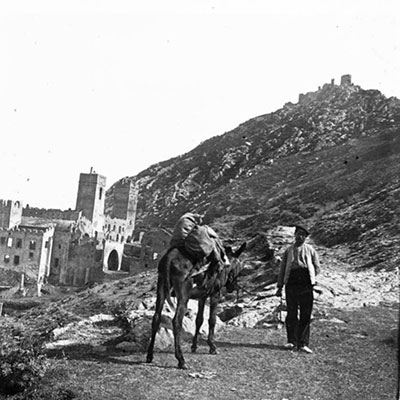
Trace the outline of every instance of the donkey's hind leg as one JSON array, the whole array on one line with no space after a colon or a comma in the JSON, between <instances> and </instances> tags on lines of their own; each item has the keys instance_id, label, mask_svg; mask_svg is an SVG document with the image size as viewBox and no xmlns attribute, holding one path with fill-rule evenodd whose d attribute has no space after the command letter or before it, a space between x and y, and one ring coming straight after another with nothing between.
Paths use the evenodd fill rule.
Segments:
<instances>
[{"instance_id":1,"label":"donkey's hind leg","mask_svg":"<svg viewBox=\"0 0 400 400\"><path fill-rule=\"evenodd\" d=\"M209 347L209 353L212 354L218 354L214 339L215 330L217 313L217 307L219 302L220 296L219 290L218 292L214 293L210 296L210 308L209 323L209 327L208 340L207 340Z\"/></svg>"},{"instance_id":2,"label":"donkey's hind leg","mask_svg":"<svg viewBox=\"0 0 400 400\"><path fill-rule=\"evenodd\" d=\"M198 344L198 338L201 326L202 326L204 319L204 311L206 300L205 296L204 298L200 298L198 301L198 309L196 319L196 327L194 336L192 342L191 350L194 354L197 350Z\"/></svg>"},{"instance_id":3,"label":"donkey's hind leg","mask_svg":"<svg viewBox=\"0 0 400 400\"><path fill-rule=\"evenodd\" d=\"M183 369L187 369L185 361L181 347L181 336L183 319L186 313L189 296L192 285L191 280L184 280L177 278L173 285L177 299L177 306L175 314L173 320L174 342L175 348L175 356L178 361L178 368Z\"/></svg>"},{"instance_id":4,"label":"donkey's hind leg","mask_svg":"<svg viewBox=\"0 0 400 400\"><path fill-rule=\"evenodd\" d=\"M166 295L163 283L162 283L160 277L157 284L157 297L155 309L155 312L152 319L152 330L151 337L147 352L147 357L146 362L151 363L153 359L153 354L155 339L157 333L160 325L162 313L163 306L165 301Z\"/></svg>"},{"instance_id":5,"label":"donkey's hind leg","mask_svg":"<svg viewBox=\"0 0 400 400\"><path fill-rule=\"evenodd\" d=\"M175 356L178 361L178 368L181 369L187 369L187 368L181 347L181 337L183 318L186 312L187 306L187 300L181 299L178 303L175 315L173 319L174 342L175 348Z\"/></svg>"}]
</instances>

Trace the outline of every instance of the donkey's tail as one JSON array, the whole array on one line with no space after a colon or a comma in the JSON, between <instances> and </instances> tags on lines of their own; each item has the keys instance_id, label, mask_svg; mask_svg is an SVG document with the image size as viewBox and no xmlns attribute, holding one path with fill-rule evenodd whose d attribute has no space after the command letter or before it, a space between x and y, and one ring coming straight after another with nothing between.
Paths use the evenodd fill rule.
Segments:
<instances>
[{"instance_id":1,"label":"donkey's tail","mask_svg":"<svg viewBox=\"0 0 400 400\"><path fill-rule=\"evenodd\" d=\"M171 289L169 271L169 267L165 282L164 283L164 287L166 299L167 302L171 308L172 311L175 311L176 307L176 306L172 300L171 295Z\"/></svg>"}]
</instances>

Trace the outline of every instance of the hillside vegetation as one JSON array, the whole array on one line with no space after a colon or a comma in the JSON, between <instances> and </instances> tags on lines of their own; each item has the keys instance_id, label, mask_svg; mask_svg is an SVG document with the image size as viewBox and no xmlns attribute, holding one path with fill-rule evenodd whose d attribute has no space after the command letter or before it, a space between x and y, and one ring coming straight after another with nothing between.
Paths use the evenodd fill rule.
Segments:
<instances>
[{"instance_id":1,"label":"hillside vegetation","mask_svg":"<svg viewBox=\"0 0 400 400\"><path fill-rule=\"evenodd\" d=\"M123 178L136 182L140 190L137 219L138 226L145 229L160 226L172 227L181 214L189 210L195 210L206 214L206 222L214 226L223 238L250 238L260 231L265 231L279 225L291 225L304 219L313 227L312 236L317 243L331 247L344 245L350 249L349 258L357 268L394 269L398 264L399 258L396 246L400 238L399 217L400 205L400 142L399 138L400 116L400 101L396 98L387 98L376 90L365 90L354 84L335 85L326 83L320 90L300 96L298 104L288 103L275 112L250 119L231 131L205 141L188 153L154 165L135 176ZM107 194L112 199L112 187Z\"/></svg>"},{"instance_id":2,"label":"hillside vegetation","mask_svg":"<svg viewBox=\"0 0 400 400\"><path fill-rule=\"evenodd\" d=\"M154 165L135 176L123 178L135 181L139 189L137 224L140 229L172 227L184 211L195 210L205 214L205 221L234 246L245 239L247 243L237 289L234 293L223 292L218 314L217 356L209 355L204 332L197 354L189 353L197 305L191 305L185 314L183 347L189 366L187 371L177 369L173 350L172 313L165 308L154 361L148 365L145 355L156 298L157 274L156 268L86 288L60 288L45 284L42 296L4 299L0 321L0 399L31 400L197 399L310 400L355 399L370 400L399 398L399 332L398 271L400 176L400 100L386 97L379 92L347 83L342 85L327 84L317 91L301 95L298 104L289 103L275 112L253 118L231 131L210 139L186 154ZM285 350L285 302L275 296L279 258L293 238L293 224L304 220L313 228L309 240L321 256L321 270L314 289L315 301L312 320L312 355ZM18 284L16 276L3 274L4 288ZM274 257L266 257L266 243L274 250ZM113 200L112 186L107 194L106 207ZM33 282L33 276L27 273L26 284Z\"/></svg>"}]
</instances>

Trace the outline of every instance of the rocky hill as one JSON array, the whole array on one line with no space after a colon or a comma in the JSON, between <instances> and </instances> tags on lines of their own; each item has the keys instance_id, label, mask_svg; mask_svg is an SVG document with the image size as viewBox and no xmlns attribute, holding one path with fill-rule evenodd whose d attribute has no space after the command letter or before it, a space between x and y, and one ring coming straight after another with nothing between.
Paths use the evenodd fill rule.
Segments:
<instances>
[{"instance_id":1,"label":"rocky hill","mask_svg":"<svg viewBox=\"0 0 400 400\"><path fill-rule=\"evenodd\" d=\"M136 182L139 188L137 224L145 228L160 226L172 227L180 215L189 210L195 210L206 214L206 222L213 226L225 238L248 238L279 225L291 225L304 219L313 227L312 235L315 242L325 246L345 246L346 258L359 268L394 269L398 264L400 193L400 101L396 98L387 98L377 90L365 90L346 79L339 85L326 84L314 92L300 95L298 104L288 103L275 112L250 119L231 131L205 141L191 151L178 157L155 164L135 176L123 178ZM111 200L113 188L107 194Z\"/></svg>"}]
</instances>

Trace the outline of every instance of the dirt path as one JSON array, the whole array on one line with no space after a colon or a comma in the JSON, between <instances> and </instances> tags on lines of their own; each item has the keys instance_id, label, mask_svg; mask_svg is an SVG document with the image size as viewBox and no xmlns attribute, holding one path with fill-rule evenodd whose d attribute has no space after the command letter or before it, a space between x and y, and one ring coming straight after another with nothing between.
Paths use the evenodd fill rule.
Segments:
<instances>
[{"instance_id":1,"label":"dirt path","mask_svg":"<svg viewBox=\"0 0 400 400\"><path fill-rule=\"evenodd\" d=\"M338 399L365 400L394 400L397 384L396 333L398 329L398 271L357 271L346 260L346 254L337 249L320 249L323 269L317 280L320 293L316 293L311 336L312 355L282 350L286 337L283 325L284 313L280 313L281 320L272 318L281 301L273 295L277 286L266 283L270 273L264 274L264 264L248 261L249 275L245 275L240 282L255 295L244 294L238 304L234 296L220 307L239 306L243 312L224 326L217 333L218 356L209 355L207 344L203 340L197 354L191 354L189 341L184 341L183 348L189 369L184 371L176 369L177 362L171 348L164 351L156 351L153 363L147 365L144 352L103 346L104 342L120 334L120 329L112 325L91 323L89 319L79 320L74 330L67 334L67 341L61 349L50 353L50 362L65 373L54 382L75 389L86 400L140 400L177 399L206 400L210 399L285 400L334 400ZM105 301L119 302L129 299L138 303L138 307L150 310L149 305L154 299L155 273L147 274L99 286L64 299L55 311L62 309L64 314L79 315L84 318L105 312ZM48 318L54 318L55 314L50 310ZM33 321L43 316L33 314Z\"/></svg>"},{"instance_id":2,"label":"dirt path","mask_svg":"<svg viewBox=\"0 0 400 400\"><path fill-rule=\"evenodd\" d=\"M213 399L284 400L323 400L327 399L378 400L393 399L396 389L396 358L393 344L388 336L388 328L396 317L397 310L382 307L360 309L356 311L332 311L330 319L315 319L312 328L312 344L315 351L312 355L283 350L282 345L285 341L284 329L250 329L226 327L217 334L218 356L208 355L208 348L203 342L197 354L190 354L189 343L184 344L185 356L190 367L188 370L177 370L173 351L157 352L152 364L146 364L144 353L91 353L89 348L78 348L66 354L66 365L71 374L70 382L83 388L99 400L134 400L179 399L204 400Z\"/></svg>"}]
</instances>

